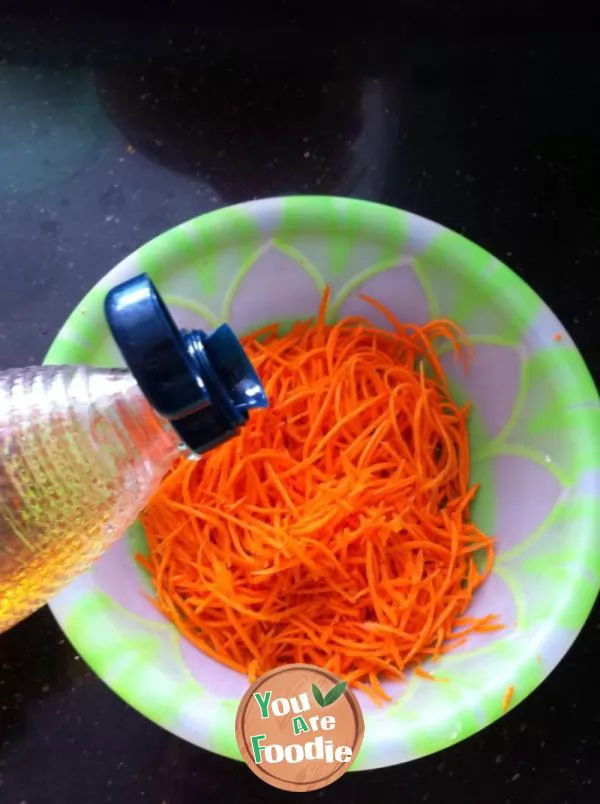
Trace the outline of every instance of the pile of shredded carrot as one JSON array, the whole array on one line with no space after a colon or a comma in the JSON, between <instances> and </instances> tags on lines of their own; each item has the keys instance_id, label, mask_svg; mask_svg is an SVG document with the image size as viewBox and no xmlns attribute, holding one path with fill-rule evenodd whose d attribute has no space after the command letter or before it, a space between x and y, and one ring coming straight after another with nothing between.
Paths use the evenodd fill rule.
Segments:
<instances>
[{"instance_id":1,"label":"pile of shredded carrot","mask_svg":"<svg viewBox=\"0 0 600 804\"><path fill-rule=\"evenodd\" d=\"M241 339L270 397L270 409L253 415L241 435L195 462L182 457L167 476L142 516L150 553L137 558L153 578L159 608L193 644L208 655L254 678L283 663L303 662L322 666L378 699L387 698L380 680L402 678L406 668L416 667L421 676L431 677L420 665L463 643L469 633L499 629L495 614L477 620L466 613L474 592L491 572L494 540L480 532L470 519L469 509L478 488L469 484L468 406L456 406L435 348L445 341L466 365L470 353L464 334L448 320L435 320L423 326L403 325L381 304L365 296L365 300L385 315L392 329L378 329L365 318L354 317L327 324L327 291L316 319L296 323L284 335L278 325L268 326Z\"/></svg>"}]
</instances>

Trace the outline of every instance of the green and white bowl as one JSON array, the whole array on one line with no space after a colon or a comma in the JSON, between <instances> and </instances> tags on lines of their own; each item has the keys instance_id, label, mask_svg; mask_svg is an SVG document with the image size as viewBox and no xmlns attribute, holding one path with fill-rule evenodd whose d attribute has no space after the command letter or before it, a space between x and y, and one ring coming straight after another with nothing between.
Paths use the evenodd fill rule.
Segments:
<instances>
[{"instance_id":1,"label":"green and white bowl","mask_svg":"<svg viewBox=\"0 0 600 804\"><path fill-rule=\"evenodd\" d=\"M476 361L468 376L444 356L456 397L474 401L470 427L473 455L473 480L482 483L473 514L480 528L497 536L497 561L492 575L473 601L472 614L499 613L506 628L497 633L473 637L466 646L444 657L434 668L451 681L439 685L412 675L403 683L385 684L394 701L379 710L359 693L366 721L366 741L353 768L374 768L404 762L445 748L480 730L502 715L505 692L514 686L512 707L531 693L565 655L589 613L598 592L600 576L600 404L594 384L569 334L534 292L503 264L466 239L432 222L403 211L362 201L325 197L289 197L248 203L201 216L165 233L136 251L105 276L73 312L54 342L46 362L122 366L103 316L103 299L108 288L145 270L154 279L181 327L211 329L226 320L239 334L264 322L315 315L324 285L331 285L335 316L362 313L383 324L358 296L362 291L383 301L405 322L423 323L434 317L449 317L465 329L474 344ZM133 559L135 551L146 549L143 530L136 524L104 558L52 602L51 608L68 638L94 671L131 706L166 729L199 746L239 760L234 733L235 712L248 680L195 650L147 601L150 584Z\"/></svg>"}]
</instances>

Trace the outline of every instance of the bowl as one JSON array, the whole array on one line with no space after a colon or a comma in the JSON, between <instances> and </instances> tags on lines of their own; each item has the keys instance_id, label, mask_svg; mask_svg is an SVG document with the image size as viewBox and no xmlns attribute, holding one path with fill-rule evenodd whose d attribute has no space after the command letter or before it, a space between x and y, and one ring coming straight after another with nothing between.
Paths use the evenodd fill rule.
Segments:
<instances>
[{"instance_id":1,"label":"bowl","mask_svg":"<svg viewBox=\"0 0 600 804\"><path fill-rule=\"evenodd\" d=\"M475 361L468 375L443 356L455 397L474 401L470 425L473 457L472 479L482 484L473 513L480 528L497 536L497 557L493 573L476 595L470 610L473 614L499 613L505 630L475 637L436 664L436 671L450 682L437 684L410 673L404 682L385 684L393 702L378 708L359 692L366 723L365 742L353 769L368 769L400 763L444 749L486 727L529 695L562 659L582 627L598 593L600 574L600 403L594 383L569 334L540 298L506 266L471 242L437 224L404 211L362 201L328 197L287 197L252 202L209 213L172 229L140 248L106 275L79 304L58 335L45 361L53 363L83 363L103 367L123 365L103 317L103 299L108 288L145 270L153 278L181 327L209 329L226 320L239 334L264 322L313 316L325 285L331 285L335 315L364 314L383 324L358 296L362 291L384 301L401 320L422 324L432 317L449 317L465 329L475 347ZM50 606L63 631L89 666L130 706L176 735L213 752L240 760L234 733L235 710L248 685L247 679L202 654L176 632L148 601L152 588L132 556L145 548L144 531L137 523L95 566L54 599Z\"/></svg>"}]
</instances>

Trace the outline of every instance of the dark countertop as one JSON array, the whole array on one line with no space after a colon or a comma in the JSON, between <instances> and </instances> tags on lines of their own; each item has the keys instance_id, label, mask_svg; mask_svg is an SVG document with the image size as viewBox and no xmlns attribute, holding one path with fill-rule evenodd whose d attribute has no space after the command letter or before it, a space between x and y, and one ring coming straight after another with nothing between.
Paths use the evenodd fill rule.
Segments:
<instances>
[{"instance_id":1,"label":"dark countertop","mask_svg":"<svg viewBox=\"0 0 600 804\"><path fill-rule=\"evenodd\" d=\"M333 34L317 27L220 26L186 23L185 28L106 25L95 33L81 20L43 22L24 13L3 19L0 15L0 367L39 362L70 309L103 273L140 244L179 221L230 202L275 194L317 192L372 198L414 211L466 234L517 270L557 313L577 341L597 381L600 377L598 337L600 237L600 141L595 123L600 92L600 54L584 22L566 32L546 26L493 25L493 36L478 26L438 26L437 33L356 25ZM113 695L85 666L64 639L48 610L44 610L0 638L0 801L4 804L209 804L229 800L247 804L291 798L260 783L245 767L187 745L142 718ZM307 796L325 802L470 802L493 804L591 804L600 800L600 709L592 704L600 652L600 611L597 606L572 651L536 693L496 724L454 748L409 765L346 776L331 788Z\"/></svg>"}]
</instances>

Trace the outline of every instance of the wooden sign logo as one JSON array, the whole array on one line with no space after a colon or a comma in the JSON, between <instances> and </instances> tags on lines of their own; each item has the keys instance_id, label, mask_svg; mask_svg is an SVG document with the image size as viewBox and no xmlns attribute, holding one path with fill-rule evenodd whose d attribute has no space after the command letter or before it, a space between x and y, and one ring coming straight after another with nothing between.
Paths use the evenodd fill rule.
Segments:
<instances>
[{"instance_id":1,"label":"wooden sign logo","mask_svg":"<svg viewBox=\"0 0 600 804\"><path fill-rule=\"evenodd\" d=\"M327 786L342 776L355 760L364 736L364 719L356 698L345 682L339 680L329 672L310 665L294 664L281 667L268 673L256 681L245 694L238 709L236 720L236 738L244 760L255 774L274 787L289 791L311 791Z\"/></svg>"}]
</instances>

